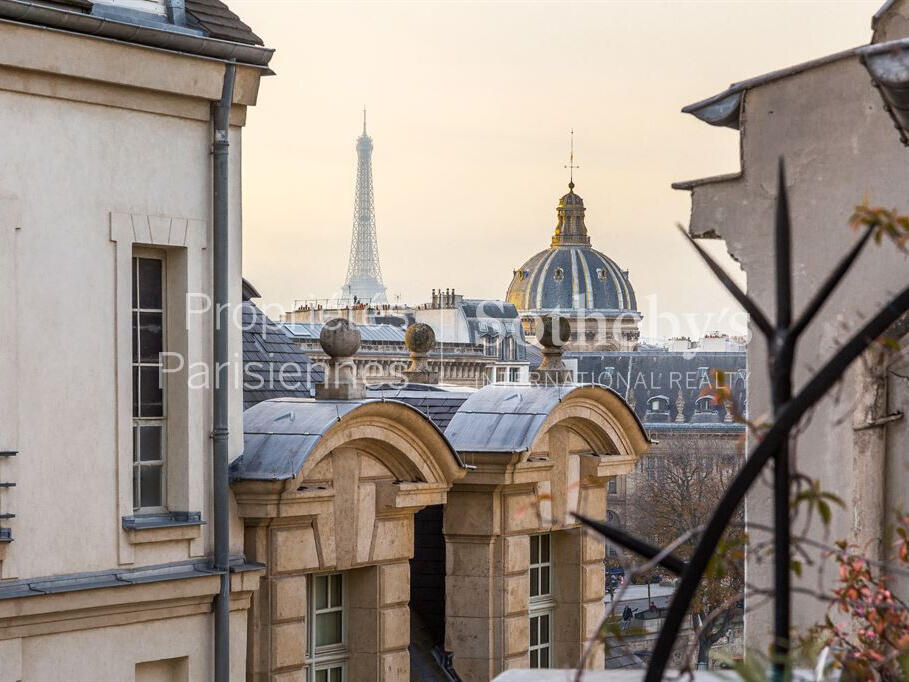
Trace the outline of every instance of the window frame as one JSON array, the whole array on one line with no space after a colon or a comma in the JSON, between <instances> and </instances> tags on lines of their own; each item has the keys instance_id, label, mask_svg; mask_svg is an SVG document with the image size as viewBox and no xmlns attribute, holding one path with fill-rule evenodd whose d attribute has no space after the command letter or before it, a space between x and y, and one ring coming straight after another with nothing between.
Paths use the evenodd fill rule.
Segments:
<instances>
[{"instance_id":1,"label":"window frame","mask_svg":"<svg viewBox=\"0 0 909 682\"><path fill-rule=\"evenodd\" d=\"M350 653L348 646L348 581L346 572L332 571L307 575L307 645L305 655L305 661L309 670L308 681L315 682L317 672L337 668L341 668L341 682L347 682L347 671ZM318 614L341 613L341 642L316 647ZM340 605L317 609L315 597L317 580L328 579L327 593L329 602L331 593L330 579L335 576L340 576L341 596Z\"/></svg>"},{"instance_id":2,"label":"window frame","mask_svg":"<svg viewBox=\"0 0 909 682\"><path fill-rule=\"evenodd\" d=\"M134 408L131 421L133 431L131 469L132 493L133 502L132 509L134 515L152 515L168 512L168 504L168 388L162 356L168 350L168 279L166 251L153 248L134 246L130 260L132 289L130 293L130 338L134 348L130 360L133 403L138 409L138 414ZM161 262L160 289L160 309L142 308L140 300L139 275L139 260L155 260ZM157 362L143 362L141 356L141 343L139 336L140 325L132 319L140 321L143 313L161 315L161 350ZM141 371L143 367L157 367L159 384L161 389L161 416L141 417ZM141 506L141 468L155 466L160 469L160 505ZM139 434L142 427L160 427L160 457L156 460L142 460L136 450L140 442Z\"/></svg>"},{"instance_id":3,"label":"window frame","mask_svg":"<svg viewBox=\"0 0 909 682\"><path fill-rule=\"evenodd\" d=\"M528 571L529 591L529 602L528 617L529 621L528 644L528 658L530 667L536 669L552 667L554 650L553 643L553 624L555 612L555 603L553 597L553 579L552 532L529 535L529 562ZM546 642L542 641L542 617L547 617ZM542 666L540 662L541 652L545 650L547 666ZM547 577L547 591L543 591L544 573ZM537 644L532 644L534 632L537 636ZM536 665L533 664L533 654L537 657ZM543 549L545 540L545 554Z\"/></svg>"}]
</instances>

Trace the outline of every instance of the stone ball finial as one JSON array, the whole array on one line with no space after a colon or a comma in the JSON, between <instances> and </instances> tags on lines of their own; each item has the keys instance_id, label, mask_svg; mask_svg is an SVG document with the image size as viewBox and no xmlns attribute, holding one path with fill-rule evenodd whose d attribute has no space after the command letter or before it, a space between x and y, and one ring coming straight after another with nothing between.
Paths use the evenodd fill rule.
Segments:
<instances>
[{"instance_id":1,"label":"stone ball finial","mask_svg":"<svg viewBox=\"0 0 909 682\"><path fill-rule=\"evenodd\" d=\"M344 318L335 318L328 321L324 326L320 334L320 343L324 352L332 358L347 357L354 355L360 347L361 339L361 334L356 324Z\"/></svg>"},{"instance_id":2,"label":"stone ball finial","mask_svg":"<svg viewBox=\"0 0 909 682\"><path fill-rule=\"evenodd\" d=\"M536 320L536 335L541 347L553 349L559 349L566 345L570 339L571 329L570 321L567 317L555 315L543 316Z\"/></svg>"},{"instance_id":3,"label":"stone ball finial","mask_svg":"<svg viewBox=\"0 0 909 682\"><path fill-rule=\"evenodd\" d=\"M429 352L435 347L436 341L434 331L431 326L425 323L418 322L409 326L405 332L404 339L406 346L411 353L424 354Z\"/></svg>"}]
</instances>

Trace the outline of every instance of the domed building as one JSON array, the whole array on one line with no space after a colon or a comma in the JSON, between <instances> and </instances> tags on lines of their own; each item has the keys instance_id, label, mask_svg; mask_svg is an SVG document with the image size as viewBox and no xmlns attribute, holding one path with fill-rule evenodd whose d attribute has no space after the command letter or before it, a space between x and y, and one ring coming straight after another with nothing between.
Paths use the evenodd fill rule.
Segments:
<instances>
[{"instance_id":1,"label":"domed building","mask_svg":"<svg viewBox=\"0 0 909 682\"><path fill-rule=\"evenodd\" d=\"M520 310L526 336L534 336L534 319L557 312L572 318L572 335L569 348L576 350L620 351L634 349L639 337L639 324L642 316L638 310L634 291L626 272L604 254L592 247L585 223L585 209L583 199L574 192L574 182L569 182L569 192L561 197L557 209L557 224L549 248L536 254L515 272L505 298Z\"/></svg>"}]
</instances>

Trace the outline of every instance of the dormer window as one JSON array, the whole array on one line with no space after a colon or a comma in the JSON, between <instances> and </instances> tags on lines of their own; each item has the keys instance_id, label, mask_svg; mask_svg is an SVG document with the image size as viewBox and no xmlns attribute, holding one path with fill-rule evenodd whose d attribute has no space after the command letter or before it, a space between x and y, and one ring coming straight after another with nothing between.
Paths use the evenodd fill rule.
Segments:
<instances>
[{"instance_id":1,"label":"dormer window","mask_svg":"<svg viewBox=\"0 0 909 682\"><path fill-rule=\"evenodd\" d=\"M599 280L603 281L607 279L607 273L605 268L597 268L596 272Z\"/></svg>"},{"instance_id":2,"label":"dormer window","mask_svg":"<svg viewBox=\"0 0 909 682\"><path fill-rule=\"evenodd\" d=\"M564 273L563 268L559 267L555 269L554 274L554 281L559 282L563 281L564 277Z\"/></svg>"},{"instance_id":3,"label":"dormer window","mask_svg":"<svg viewBox=\"0 0 909 682\"><path fill-rule=\"evenodd\" d=\"M669 408L669 400L664 396L656 396L649 399L648 404L650 412L667 412Z\"/></svg>"},{"instance_id":4,"label":"dormer window","mask_svg":"<svg viewBox=\"0 0 909 682\"><path fill-rule=\"evenodd\" d=\"M702 413L713 412L715 411L712 397L706 396L702 396L696 400L695 407L695 412Z\"/></svg>"}]
</instances>

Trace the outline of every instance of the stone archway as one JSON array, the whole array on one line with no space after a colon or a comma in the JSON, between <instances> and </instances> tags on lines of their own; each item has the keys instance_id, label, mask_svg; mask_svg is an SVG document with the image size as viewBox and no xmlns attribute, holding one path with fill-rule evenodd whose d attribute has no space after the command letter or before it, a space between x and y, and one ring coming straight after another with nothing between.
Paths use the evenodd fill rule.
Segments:
<instances>
[{"instance_id":1,"label":"stone archway","mask_svg":"<svg viewBox=\"0 0 909 682\"><path fill-rule=\"evenodd\" d=\"M262 587L254 597L249 625L247 674L252 680L268 680L284 672L307 675L311 666L344 668L348 680L409 680L409 560L413 551L413 515L425 506L445 504L451 483L464 474L464 467L440 431L423 415L410 406L394 401L361 401L335 420L327 420L321 432L307 426L288 436L285 424L281 436L258 433L247 440L249 462L267 459L250 450L254 447L274 448L271 437L279 444L278 458L283 455L297 462L291 476L278 480L255 480L256 472L242 466L245 477L232 484L243 526L246 557L267 565ZM334 403L314 401L279 401L283 403L260 409L275 411L279 420L287 409L297 424ZM337 622L338 642L318 630L320 621ZM324 601L327 589L335 596Z\"/></svg>"},{"instance_id":2,"label":"stone archway","mask_svg":"<svg viewBox=\"0 0 909 682\"><path fill-rule=\"evenodd\" d=\"M455 446L471 444L458 452L474 468L452 488L445 511L445 537L451 570L446 579L446 649L453 651L457 673L470 682L489 679L505 669L539 664L567 668L576 666L588 637L596 630L603 612L605 545L597 538L588 536L570 514L575 511L598 519L606 516L606 479L632 471L637 459L650 445L637 417L617 393L600 386L563 387L488 388L476 396L478 424L489 414L503 413L509 419L496 422L503 427L484 442L469 427L470 400L460 410L465 416L446 431ZM591 668L603 667L602 651L587 663ZM497 449L499 443L508 443L508 450ZM544 634L550 639L541 647Z\"/></svg>"}]
</instances>

